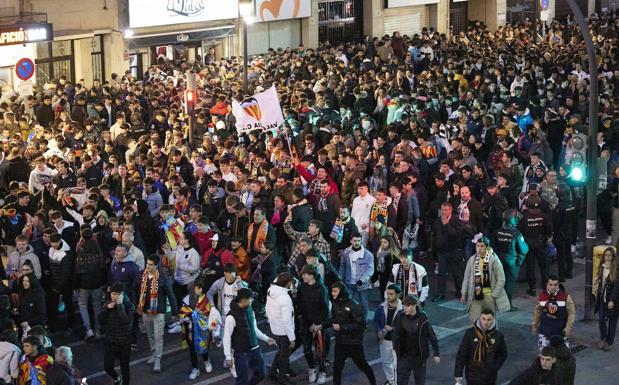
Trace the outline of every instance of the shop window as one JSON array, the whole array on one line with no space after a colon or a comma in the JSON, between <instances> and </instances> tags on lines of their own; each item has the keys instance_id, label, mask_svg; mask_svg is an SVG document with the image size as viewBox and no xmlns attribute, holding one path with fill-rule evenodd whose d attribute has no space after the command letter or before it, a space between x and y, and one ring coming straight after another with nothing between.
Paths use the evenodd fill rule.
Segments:
<instances>
[{"instance_id":1,"label":"shop window","mask_svg":"<svg viewBox=\"0 0 619 385\"><path fill-rule=\"evenodd\" d=\"M143 80L143 53L136 53L129 56L129 69L131 72L132 77L138 80Z\"/></svg>"},{"instance_id":2,"label":"shop window","mask_svg":"<svg viewBox=\"0 0 619 385\"><path fill-rule=\"evenodd\" d=\"M54 42L37 43L37 58L35 61L37 69L37 82L42 84L56 80L61 76L66 76L67 80L71 82L75 82L74 59L74 48L73 41L52 41Z\"/></svg>"},{"instance_id":3,"label":"shop window","mask_svg":"<svg viewBox=\"0 0 619 385\"><path fill-rule=\"evenodd\" d=\"M450 4L450 16L449 20L450 22L450 26L453 27L453 33L457 34L461 32L465 32L467 27L467 26L468 1L459 1L455 2L452 0Z\"/></svg>"},{"instance_id":4,"label":"shop window","mask_svg":"<svg viewBox=\"0 0 619 385\"><path fill-rule=\"evenodd\" d=\"M337 43L347 41L356 40L362 37L363 33L363 17L362 0L329 0L318 2L319 38L321 42L329 41L331 43Z\"/></svg>"},{"instance_id":5,"label":"shop window","mask_svg":"<svg viewBox=\"0 0 619 385\"><path fill-rule=\"evenodd\" d=\"M103 40L103 36L98 35L91 38L90 46L91 48L91 56L93 79L98 79L102 81L105 79L105 66L104 61Z\"/></svg>"}]
</instances>

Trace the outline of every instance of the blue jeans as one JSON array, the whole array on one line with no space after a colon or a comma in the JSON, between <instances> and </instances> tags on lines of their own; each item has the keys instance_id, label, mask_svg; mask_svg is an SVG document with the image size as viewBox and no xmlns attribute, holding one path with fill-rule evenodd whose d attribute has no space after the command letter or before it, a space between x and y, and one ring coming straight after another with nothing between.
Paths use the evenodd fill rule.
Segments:
<instances>
[{"instance_id":1,"label":"blue jeans","mask_svg":"<svg viewBox=\"0 0 619 385\"><path fill-rule=\"evenodd\" d=\"M86 289L79 289L78 296L78 302L80 314L84 324L85 330L92 330L94 325L98 321L102 306L101 301L101 289L94 289L90 290ZM94 314L94 318L91 323L88 308L89 300L91 300ZM100 326L101 325L97 325L99 330Z\"/></svg>"},{"instance_id":2,"label":"blue jeans","mask_svg":"<svg viewBox=\"0 0 619 385\"><path fill-rule=\"evenodd\" d=\"M347 286L351 295L351 298L355 299L358 303L362 305L363 309L364 316L364 320L367 320L368 311L369 307L368 302L368 290L370 289L365 289L359 290L357 285L353 284L347 284Z\"/></svg>"},{"instance_id":3,"label":"blue jeans","mask_svg":"<svg viewBox=\"0 0 619 385\"><path fill-rule=\"evenodd\" d=\"M619 315L608 315L607 313L606 304L602 303L601 302L598 317L599 315L599 321L600 339L607 342L609 345L613 345L615 337L616 331Z\"/></svg>"},{"instance_id":4,"label":"blue jeans","mask_svg":"<svg viewBox=\"0 0 619 385\"><path fill-rule=\"evenodd\" d=\"M234 352L234 358L237 375L235 382L236 385L255 385L261 382L265 378L266 370L260 347L248 352ZM252 377L248 381L250 369L253 371Z\"/></svg>"}]
</instances>

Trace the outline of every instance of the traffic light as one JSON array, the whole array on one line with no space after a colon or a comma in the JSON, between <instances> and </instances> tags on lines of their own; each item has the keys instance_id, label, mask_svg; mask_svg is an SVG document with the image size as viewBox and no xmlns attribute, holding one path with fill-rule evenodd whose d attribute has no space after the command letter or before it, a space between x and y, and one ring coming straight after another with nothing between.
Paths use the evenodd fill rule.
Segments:
<instances>
[{"instance_id":1,"label":"traffic light","mask_svg":"<svg viewBox=\"0 0 619 385\"><path fill-rule=\"evenodd\" d=\"M569 177L571 181L578 183L584 182L586 178L587 144L587 136L582 133L576 133L572 135L572 154L570 158L570 170Z\"/></svg>"},{"instance_id":2,"label":"traffic light","mask_svg":"<svg viewBox=\"0 0 619 385\"><path fill-rule=\"evenodd\" d=\"M195 106L197 97L196 84L196 74L192 71L188 71L186 75L186 79L185 102L185 111L188 116L192 116L194 111Z\"/></svg>"}]
</instances>

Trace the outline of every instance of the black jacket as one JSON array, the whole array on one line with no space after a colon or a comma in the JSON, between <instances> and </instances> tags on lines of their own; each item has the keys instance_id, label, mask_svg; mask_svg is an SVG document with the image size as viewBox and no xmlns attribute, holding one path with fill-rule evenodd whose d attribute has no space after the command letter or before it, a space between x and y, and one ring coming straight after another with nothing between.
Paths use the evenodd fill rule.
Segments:
<instances>
[{"instance_id":1,"label":"black jacket","mask_svg":"<svg viewBox=\"0 0 619 385\"><path fill-rule=\"evenodd\" d=\"M26 322L31 326L38 325L45 325L47 318L45 292L40 287L24 290L20 293L19 312L19 323Z\"/></svg>"},{"instance_id":2,"label":"black jacket","mask_svg":"<svg viewBox=\"0 0 619 385\"><path fill-rule=\"evenodd\" d=\"M292 212L292 216L291 227L296 231L304 232L308 230L309 222L313 217L313 210L310 204L308 203L302 205L293 207Z\"/></svg>"},{"instance_id":3,"label":"black jacket","mask_svg":"<svg viewBox=\"0 0 619 385\"><path fill-rule=\"evenodd\" d=\"M189 186L193 186L194 182L194 169L191 163L187 159L184 155L179 162L174 164L174 167L179 170L177 171L180 175L183 181Z\"/></svg>"},{"instance_id":4,"label":"black jacket","mask_svg":"<svg viewBox=\"0 0 619 385\"><path fill-rule=\"evenodd\" d=\"M298 310L304 324L321 324L327 321L329 314L328 293L325 285L318 281L313 285L309 285L305 283L301 284L298 290L296 300Z\"/></svg>"},{"instance_id":5,"label":"black jacket","mask_svg":"<svg viewBox=\"0 0 619 385\"><path fill-rule=\"evenodd\" d=\"M562 344L555 348L557 356L557 360L555 364L561 375L561 385L574 385L576 369L576 360L569 348Z\"/></svg>"},{"instance_id":6,"label":"black jacket","mask_svg":"<svg viewBox=\"0 0 619 385\"><path fill-rule=\"evenodd\" d=\"M4 174L4 183L8 186L11 181L14 181L28 183L29 180L30 168L26 160L21 157L17 157L7 161L8 165Z\"/></svg>"},{"instance_id":7,"label":"black jacket","mask_svg":"<svg viewBox=\"0 0 619 385\"><path fill-rule=\"evenodd\" d=\"M94 238L83 243L78 249L77 255L75 259L75 279L73 283L75 288L90 290L100 288L106 283L107 273L106 259L98 243Z\"/></svg>"},{"instance_id":8,"label":"black jacket","mask_svg":"<svg viewBox=\"0 0 619 385\"><path fill-rule=\"evenodd\" d=\"M440 217L434 220L433 228L434 242L434 248L438 254L445 254L453 252L457 250L462 250L463 246L462 236L463 237L461 224L456 215L452 214L451 218L447 224L443 224Z\"/></svg>"},{"instance_id":9,"label":"black jacket","mask_svg":"<svg viewBox=\"0 0 619 385\"><path fill-rule=\"evenodd\" d=\"M430 323L425 313L418 310L416 314L411 316L407 315L403 312L400 312L393 321L393 327L395 334L392 333L392 338L394 349L399 359L404 358L419 360L426 360L429 356L429 346L432 345L432 349L436 358L439 354L438 340Z\"/></svg>"},{"instance_id":10,"label":"black jacket","mask_svg":"<svg viewBox=\"0 0 619 385\"><path fill-rule=\"evenodd\" d=\"M562 380L562 374L560 368L555 364L550 371L547 371L542 368L538 356L535 360L532 365L508 384L512 385L566 385Z\"/></svg>"},{"instance_id":11,"label":"black jacket","mask_svg":"<svg viewBox=\"0 0 619 385\"><path fill-rule=\"evenodd\" d=\"M59 362L55 362L54 364L50 366L47 372L47 385L75 385L77 384L73 370L63 363Z\"/></svg>"},{"instance_id":12,"label":"black jacket","mask_svg":"<svg viewBox=\"0 0 619 385\"><path fill-rule=\"evenodd\" d=\"M332 301L332 312L331 319L327 322L325 326L330 327L334 324L339 324L340 330L335 332L336 343L348 345L362 345L363 341L363 336L366 325L362 306L352 299L344 286L336 299Z\"/></svg>"},{"instance_id":13,"label":"black jacket","mask_svg":"<svg viewBox=\"0 0 619 385\"><path fill-rule=\"evenodd\" d=\"M457 353L455 366L454 377L461 377L465 369L467 383L474 383L487 384L496 382L497 374L507 357L507 350L503 334L494 328L485 333L490 340L484 359L481 363L476 362L474 358L475 352L479 342L475 330L476 326L466 331Z\"/></svg>"},{"instance_id":14,"label":"black jacket","mask_svg":"<svg viewBox=\"0 0 619 385\"><path fill-rule=\"evenodd\" d=\"M125 346L131 344L131 333L133 316L135 309L135 307L126 295L123 295L123 302L121 305L117 305L111 309L107 306L109 302L106 302L99 317L99 319L106 337L107 342L116 345Z\"/></svg>"}]
</instances>

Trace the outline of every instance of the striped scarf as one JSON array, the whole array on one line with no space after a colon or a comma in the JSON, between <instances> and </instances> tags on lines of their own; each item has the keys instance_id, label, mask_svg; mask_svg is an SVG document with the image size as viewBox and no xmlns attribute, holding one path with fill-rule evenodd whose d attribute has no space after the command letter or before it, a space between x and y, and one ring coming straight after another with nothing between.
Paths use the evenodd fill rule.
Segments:
<instances>
[{"instance_id":1,"label":"striped scarf","mask_svg":"<svg viewBox=\"0 0 619 385\"><path fill-rule=\"evenodd\" d=\"M474 362L479 365L483 365L484 359L490 345L494 344L495 340L492 338L495 329L492 329L484 331L479 327L479 322L477 322L474 327L474 329L477 341L478 342L474 353Z\"/></svg>"},{"instance_id":2,"label":"striped scarf","mask_svg":"<svg viewBox=\"0 0 619 385\"><path fill-rule=\"evenodd\" d=\"M149 278L149 274L145 271L142 278L140 293L140 298L137 310L138 314L144 314L145 299L147 294L149 296L149 307L145 313L151 315L157 314L158 302L158 289L159 271L157 270L153 275L153 276ZM147 293L148 283L149 279L151 285L149 293Z\"/></svg>"}]
</instances>

